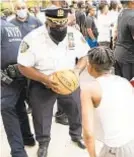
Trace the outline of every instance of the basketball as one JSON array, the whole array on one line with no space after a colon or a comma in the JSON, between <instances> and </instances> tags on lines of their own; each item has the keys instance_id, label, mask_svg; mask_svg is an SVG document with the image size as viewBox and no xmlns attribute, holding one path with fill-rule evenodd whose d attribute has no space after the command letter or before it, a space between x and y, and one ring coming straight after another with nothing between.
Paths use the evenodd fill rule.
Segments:
<instances>
[{"instance_id":1,"label":"basketball","mask_svg":"<svg viewBox=\"0 0 134 157\"><path fill-rule=\"evenodd\" d=\"M69 70L64 70L66 71L59 71L53 74L52 78L56 83L57 81L59 88L58 86L58 90L52 89L52 90L58 94L65 95L71 94L73 92L79 87L79 80L75 73L73 71Z\"/></svg>"}]
</instances>

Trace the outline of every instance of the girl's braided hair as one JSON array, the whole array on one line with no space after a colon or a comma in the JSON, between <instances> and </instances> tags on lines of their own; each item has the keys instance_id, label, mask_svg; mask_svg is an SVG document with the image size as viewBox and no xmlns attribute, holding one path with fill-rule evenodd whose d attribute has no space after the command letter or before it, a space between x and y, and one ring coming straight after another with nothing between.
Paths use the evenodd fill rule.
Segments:
<instances>
[{"instance_id":1,"label":"girl's braided hair","mask_svg":"<svg viewBox=\"0 0 134 157\"><path fill-rule=\"evenodd\" d=\"M88 51L88 60L90 64L94 67L97 72L109 71L114 64L115 63L115 59L113 51L109 48L104 46L99 46L101 47L97 47L92 49Z\"/></svg>"}]
</instances>

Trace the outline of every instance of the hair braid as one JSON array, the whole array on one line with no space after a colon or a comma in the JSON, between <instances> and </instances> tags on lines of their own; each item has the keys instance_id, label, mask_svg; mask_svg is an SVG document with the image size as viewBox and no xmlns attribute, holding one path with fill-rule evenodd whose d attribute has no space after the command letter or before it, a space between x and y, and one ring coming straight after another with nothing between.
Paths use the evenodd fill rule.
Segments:
<instances>
[{"instance_id":1,"label":"hair braid","mask_svg":"<svg viewBox=\"0 0 134 157\"><path fill-rule=\"evenodd\" d=\"M100 72L102 71L106 71L110 70L113 65L114 65L115 61L114 55L112 50L110 48L102 46L94 48L90 50L89 49L88 55L88 59L91 65L93 65L95 67L96 71Z\"/></svg>"}]
</instances>

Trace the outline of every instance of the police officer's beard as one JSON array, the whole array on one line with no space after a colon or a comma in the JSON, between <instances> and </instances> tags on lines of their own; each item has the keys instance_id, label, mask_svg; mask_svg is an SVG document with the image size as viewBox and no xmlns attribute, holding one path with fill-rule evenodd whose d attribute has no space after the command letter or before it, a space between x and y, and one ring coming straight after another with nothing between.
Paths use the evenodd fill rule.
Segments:
<instances>
[{"instance_id":1,"label":"police officer's beard","mask_svg":"<svg viewBox=\"0 0 134 157\"><path fill-rule=\"evenodd\" d=\"M49 31L50 35L53 39L54 37L54 40L58 41L56 42L61 42L65 37L67 33L67 27L61 28L51 28L50 26Z\"/></svg>"}]
</instances>

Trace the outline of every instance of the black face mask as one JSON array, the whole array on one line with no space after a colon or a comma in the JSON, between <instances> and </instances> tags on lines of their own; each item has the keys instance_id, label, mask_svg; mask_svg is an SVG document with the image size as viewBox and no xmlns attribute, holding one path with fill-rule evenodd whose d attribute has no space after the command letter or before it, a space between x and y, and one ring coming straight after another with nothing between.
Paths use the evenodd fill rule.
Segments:
<instances>
[{"instance_id":1,"label":"black face mask","mask_svg":"<svg viewBox=\"0 0 134 157\"><path fill-rule=\"evenodd\" d=\"M58 41L56 42L61 42L65 37L67 33L67 27L61 28L51 28L50 26L50 36L51 34L52 38L54 38L54 40Z\"/></svg>"}]
</instances>

